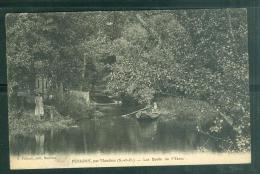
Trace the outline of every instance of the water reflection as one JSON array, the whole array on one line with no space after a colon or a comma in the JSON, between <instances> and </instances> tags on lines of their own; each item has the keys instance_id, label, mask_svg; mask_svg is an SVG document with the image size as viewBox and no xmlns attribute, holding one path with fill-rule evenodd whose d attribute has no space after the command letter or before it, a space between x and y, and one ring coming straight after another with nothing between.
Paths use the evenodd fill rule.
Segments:
<instances>
[{"instance_id":1,"label":"water reflection","mask_svg":"<svg viewBox=\"0 0 260 174\"><path fill-rule=\"evenodd\" d=\"M206 142L210 143L209 147L214 151L215 146L213 141L208 141L208 138L198 134L195 130L192 130L192 123L186 125L184 124L173 122L162 122L158 121L152 122L139 122L133 119L123 119L120 118L116 119L85 120L80 122L78 128L71 128L66 130L55 132L52 130L35 134L34 139L24 136L18 136L18 138L11 140L11 146L12 153L34 153L38 154L49 153L80 153L103 152L134 152L157 151L165 152L174 150L179 151L193 151ZM35 149L35 152L32 152L31 149Z\"/></svg>"},{"instance_id":2,"label":"water reflection","mask_svg":"<svg viewBox=\"0 0 260 174\"><path fill-rule=\"evenodd\" d=\"M38 154L44 154L44 142L45 138L44 140L45 136L44 133L41 133L39 132L35 134L35 143L36 141L35 149L35 153Z\"/></svg>"},{"instance_id":3,"label":"water reflection","mask_svg":"<svg viewBox=\"0 0 260 174\"><path fill-rule=\"evenodd\" d=\"M190 151L194 151L198 149L198 147L207 145L212 152L217 150L217 142L206 137L198 133L195 128L195 124L191 122L179 122L175 120L168 121L164 121L160 119L151 122L139 121L133 118L127 119L119 117L119 113L114 114L121 111L117 111L110 115L106 111L106 116L99 119L89 119L81 120L77 123L79 127L72 127L68 129L60 131L49 130L44 132L37 132L34 137L20 135L10 139L11 153L15 154L34 153L38 154L47 153L89 153L104 152L108 153L115 152L137 152L158 151L162 152L175 151L185 152Z\"/></svg>"},{"instance_id":4,"label":"water reflection","mask_svg":"<svg viewBox=\"0 0 260 174\"><path fill-rule=\"evenodd\" d=\"M158 122L154 121L152 122L148 121L150 122L146 122L142 121L143 122L139 122L139 126L138 126L140 134L140 138L143 139L154 139L154 136L155 138L157 132L157 128Z\"/></svg>"}]
</instances>

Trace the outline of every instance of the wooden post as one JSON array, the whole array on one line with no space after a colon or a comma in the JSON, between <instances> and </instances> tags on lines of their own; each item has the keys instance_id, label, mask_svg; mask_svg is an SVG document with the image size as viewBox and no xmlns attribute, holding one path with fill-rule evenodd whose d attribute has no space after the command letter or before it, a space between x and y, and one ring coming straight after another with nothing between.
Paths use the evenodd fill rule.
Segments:
<instances>
[{"instance_id":1,"label":"wooden post","mask_svg":"<svg viewBox=\"0 0 260 174\"><path fill-rule=\"evenodd\" d=\"M53 121L53 110L54 110L52 106L50 108L50 120Z\"/></svg>"},{"instance_id":2,"label":"wooden post","mask_svg":"<svg viewBox=\"0 0 260 174\"><path fill-rule=\"evenodd\" d=\"M63 90L63 84L64 83L60 82L59 93L60 101L64 101L64 90L63 92L64 88Z\"/></svg>"},{"instance_id":3,"label":"wooden post","mask_svg":"<svg viewBox=\"0 0 260 174\"><path fill-rule=\"evenodd\" d=\"M85 95L86 101L89 105L90 103L90 95L89 91L88 92L87 91Z\"/></svg>"},{"instance_id":4,"label":"wooden post","mask_svg":"<svg viewBox=\"0 0 260 174\"><path fill-rule=\"evenodd\" d=\"M84 81L85 82L86 65L86 54L84 54L83 59L83 65L81 77L82 78L80 86L80 91L84 90L83 89L83 85L85 85Z\"/></svg>"}]
</instances>

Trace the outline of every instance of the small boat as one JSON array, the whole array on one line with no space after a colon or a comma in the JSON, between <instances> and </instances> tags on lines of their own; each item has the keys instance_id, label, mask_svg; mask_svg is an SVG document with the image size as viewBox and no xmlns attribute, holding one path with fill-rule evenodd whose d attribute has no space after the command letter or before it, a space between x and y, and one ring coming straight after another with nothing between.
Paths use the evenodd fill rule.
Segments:
<instances>
[{"instance_id":1,"label":"small boat","mask_svg":"<svg viewBox=\"0 0 260 174\"><path fill-rule=\"evenodd\" d=\"M144 111L140 111L136 113L136 118L139 120L157 120L155 119L159 118L160 114L159 112L150 112Z\"/></svg>"},{"instance_id":2,"label":"small boat","mask_svg":"<svg viewBox=\"0 0 260 174\"><path fill-rule=\"evenodd\" d=\"M80 126L76 125L72 125L69 127L74 128L78 128Z\"/></svg>"}]
</instances>

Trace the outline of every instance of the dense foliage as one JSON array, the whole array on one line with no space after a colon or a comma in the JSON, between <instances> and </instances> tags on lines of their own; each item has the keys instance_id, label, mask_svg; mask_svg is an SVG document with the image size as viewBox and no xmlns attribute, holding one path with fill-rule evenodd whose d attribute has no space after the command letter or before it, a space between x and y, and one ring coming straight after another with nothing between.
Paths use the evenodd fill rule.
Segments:
<instances>
[{"instance_id":1,"label":"dense foliage","mask_svg":"<svg viewBox=\"0 0 260 174\"><path fill-rule=\"evenodd\" d=\"M130 97L142 104L149 104L159 96L182 96L193 99L206 101L212 105L219 114L213 125L207 132L215 134L221 132L224 122L228 122L236 134L234 149L243 150L250 148L249 125L249 75L247 43L247 17L245 9L212 9L208 10L180 10L172 11L108 12L70 13L7 14L7 47L9 95L12 95L12 88L18 84L24 87L28 84L34 84L31 80L35 72L33 64L37 60L44 60L47 64L44 72L51 80L54 87L61 83L68 89L92 90L100 84L106 84L107 93L120 97Z\"/></svg>"}]
</instances>

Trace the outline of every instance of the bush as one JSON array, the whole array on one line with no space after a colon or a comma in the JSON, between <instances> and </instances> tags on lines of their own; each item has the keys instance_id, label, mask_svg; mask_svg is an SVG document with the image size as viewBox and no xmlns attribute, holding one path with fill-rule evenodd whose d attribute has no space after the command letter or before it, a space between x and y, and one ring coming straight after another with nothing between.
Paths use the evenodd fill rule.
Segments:
<instances>
[{"instance_id":1,"label":"bush","mask_svg":"<svg viewBox=\"0 0 260 174\"><path fill-rule=\"evenodd\" d=\"M17 117L15 112L10 112L9 115L9 134L11 137L15 135L24 135L29 136L34 135L34 133L38 131L51 130L51 129L56 130L60 130L68 128L72 123L73 125L73 121L71 118L67 117L63 117L59 114L54 116L54 120L53 121L47 120L41 121L34 115L34 111L33 110L29 110L29 111L24 112L20 118L17 118Z\"/></svg>"},{"instance_id":2,"label":"bush","mask_svg":"<svg viewBox=\"0 0 260 174\"><path fill-rule=\"evenodd\" d=\"M212 106L208 103L204 101L190 99L178 97L166 97L168 98L164 98L158 99L158 106L160 109L163 115L168 115L175 118L182 120L189 120L202 122L204 124L213 120L218 114L214 107Z\"/></svg>"},{"instance_id":3,"label":"bush","mask_svg":"<svg viewBox=\"0 0 260 174\"><path fill-rule=\"evenodd\" d=\"M79 97L68 94L66 94L64 98L64 101L59 102L55 105L58 105L56 106L59 112L63 115L69 115L74 118L83 117L91 117L92 113L94 109L94 107L88 103L86 101L83 97Z\"/></svg>"}]
</instances>

